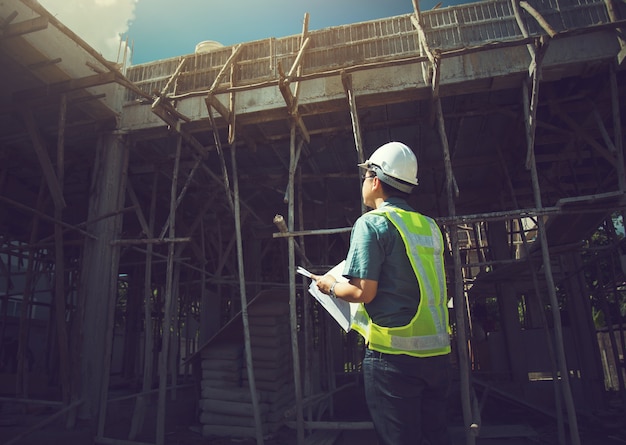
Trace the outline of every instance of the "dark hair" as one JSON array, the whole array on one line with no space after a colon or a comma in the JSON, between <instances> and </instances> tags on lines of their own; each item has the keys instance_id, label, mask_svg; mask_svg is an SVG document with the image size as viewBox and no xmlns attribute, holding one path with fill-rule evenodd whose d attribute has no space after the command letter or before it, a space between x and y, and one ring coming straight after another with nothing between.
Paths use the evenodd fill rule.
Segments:
<instances>
[{"instance_id":1,"label":"dark hair","mask_svg":"<svg viewBox=\"0 0 626 445\"><path fill-rule=\"evenodd\" d=\"M411 193L407 193L399 190L384 182L379 178L379 181L381 185L384 194L389 197L397 197L402 198L406 200L410 197Z\"/></svg>"}]
</instances>

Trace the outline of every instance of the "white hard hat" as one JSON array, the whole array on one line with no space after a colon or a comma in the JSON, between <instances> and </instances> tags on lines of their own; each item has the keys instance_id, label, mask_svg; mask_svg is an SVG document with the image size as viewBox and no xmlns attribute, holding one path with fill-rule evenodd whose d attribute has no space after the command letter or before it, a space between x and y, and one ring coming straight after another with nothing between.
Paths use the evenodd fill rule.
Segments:
<instances>
[{"instance_id":1,"label":"white hard hat","mask_svg":"<svg viewBox=\"0 0 626 445\"><path fill-rule=\"evenodd\" d=\"M418 165L416 157L412 150L404 144L399 142L390 142L378 147L366 162L357 165L360 167L375 171L380 180L399 190L407 193L411 192L414 186L418 185L417 177Z\"/></svg>"}]
</instances>

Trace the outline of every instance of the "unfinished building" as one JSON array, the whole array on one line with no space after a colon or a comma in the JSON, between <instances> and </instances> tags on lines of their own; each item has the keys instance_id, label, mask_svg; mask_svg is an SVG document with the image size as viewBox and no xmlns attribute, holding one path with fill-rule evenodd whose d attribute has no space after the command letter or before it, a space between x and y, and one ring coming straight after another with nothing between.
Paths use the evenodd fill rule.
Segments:
<instances>
[{"instance_id":1,"label":"unfinished building","mask_svg":"<svg viewBox=\"0 0 626 445\"><path fill-rule=\"evenodd\" d=\"M91 422L95 443L164 443L174 403L191 402L191 423L201 424L205 436L250 436L260 443L279 428L290 428L301 445L317 432L372 428L367 418L346 419L337 405L347 391L357 395L363 344L353 332L345 333L307 293L308 281L295 275L297 264L322 273L345 258L352 223L363 212L357 164L384 142L398 139L413 148L419 161L419 187L410 200L413 207L437 220L446 235L448 284L457 376L451 423L469 445L494 434L517 435L513 429L489 429L500 421L487 408L495 403L548 417L556 430L553 443L583 444L585 428L595 425L594 434L624 435L625 254L622 218L626 185L622 107L626 94L624 4L616 0L495 0L425 11L394 17L312 31L305 14L301 35L265 39L232 46L200 45L194 54L128 67L108 61L34 0L0 1L0 276L2 360L2 405L52 406L54 412L39 425L20 426L18 415L0 431L9 443L18 443L45 425L62 418L69 431L82 421ZM110 432L111 418L130 406L122 434Z\"/></svg>"}]
</instances>

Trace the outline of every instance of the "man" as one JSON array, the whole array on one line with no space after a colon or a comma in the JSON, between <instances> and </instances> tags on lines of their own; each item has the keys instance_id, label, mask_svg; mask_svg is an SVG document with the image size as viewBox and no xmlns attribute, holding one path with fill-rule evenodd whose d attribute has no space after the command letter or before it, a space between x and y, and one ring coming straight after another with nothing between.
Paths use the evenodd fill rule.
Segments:
<instances>
[{"instance_id":1,"label":"man","mask_svg":"<svg viewBox=\"0 0 626 445\"><path fill-rule=\"evenodd\" d=\"M442 235L434 220L418 213L406 202L417 181L417 160L411 149L400 142L390 142L379 147L365 163L359 165L364 171L362 193L364 204L373 209L358 218L352 230L350 245L343 274L350 281L338 282L332 275L312 276L321 292L351 302L361 303L352 327L364 337L367 347L363 363L363 371L366 401L380 444L389 445L420 444L441 445L450 443L446 425L446 409L450 380L450 346Z\"/></svg>"}]
</instances>

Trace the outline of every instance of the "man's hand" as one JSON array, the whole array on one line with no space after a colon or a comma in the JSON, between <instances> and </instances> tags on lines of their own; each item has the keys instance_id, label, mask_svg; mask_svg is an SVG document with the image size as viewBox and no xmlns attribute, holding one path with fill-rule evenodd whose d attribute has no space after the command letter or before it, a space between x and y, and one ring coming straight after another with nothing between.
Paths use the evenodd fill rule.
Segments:
<instances>
[{"instance_id":1,"label":"man's hand","mask_svg":"<svg viewBox=\"0 0 626 445\"><path fill-rule=\"evenodd\" d=\"M315 280L318 289L323 293L329 295L330 293L330 289L337 281L332 275L328 274L322 276L311 274L311 279Z\"/></svg>"}]
</instances>

